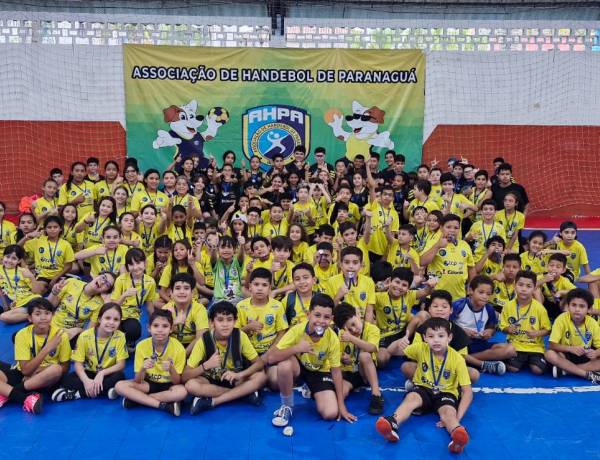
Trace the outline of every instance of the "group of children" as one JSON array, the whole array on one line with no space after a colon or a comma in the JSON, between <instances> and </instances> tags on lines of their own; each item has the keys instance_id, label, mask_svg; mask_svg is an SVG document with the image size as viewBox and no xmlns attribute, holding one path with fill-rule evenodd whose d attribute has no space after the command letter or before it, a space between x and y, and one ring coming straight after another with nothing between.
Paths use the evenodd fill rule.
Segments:
<instances>
[{"instance_id":1,"label":"group of children","mask_svg":"<svg viewBox=\"0 0 600 460\"><path fill-rule=\"evenodd\" d=\"M96 158L74 164L65 184L60 170L52 170L30 212L21 213L17 227L4 216L5 206L0 202L2 321L8 323L30 322L14 336L15 364L0 363L0 406L13 401L32 414L41 413L44 392L57 402L99 397L122 398L123 407L149 406L180 416L182 402L190 396L192 416L240 398L259 406L264 387L280 393L281 403L271 419L274 426L287 427L294 413L294 385L303 382L302 395L313 398L321 418L357 421L344 402L353 390L370 387L369 414L380 416L375 427L389 441L398 441L399 425L414 413L437 412L451 439L449 450L460 453L470 438L461 422L473 399L471 386L483 372L499 375L527 368L534 373L572 374L600 384L600 327L597 322L600 273L590 271L585 248L577 240L576 224L565 221L551 241L539 230L523 240L524 214L518 209L523 197L514 192L505 193L500 207L493 197L488 172L454 161L447 172L421 165L415 175L403 173L404 157L389 150L385 156L387 168L380 172L378 155L327 165L323 148L315 149L316 164L309 166L301 146L288 166L278 156L266 174L254 157L249 168L235 169L235 153L226 152L221 170L214 163L200 171L194 158L175 162L166 173L151 169L140 175L136 161L128 158L122 179L117 162L107 162L100 177ZM387 417L377 374L395 357L401 357L407 397L392 415ZM134 377L127 380L124 365L133 353ZM497 175L512 168L498 160ZM141 340L145 316L149 337ZM507 336L505 342L493 338L499 330ZM589 290L574 287L576 282L589 283Z\"/></svg>"}]
</instances>

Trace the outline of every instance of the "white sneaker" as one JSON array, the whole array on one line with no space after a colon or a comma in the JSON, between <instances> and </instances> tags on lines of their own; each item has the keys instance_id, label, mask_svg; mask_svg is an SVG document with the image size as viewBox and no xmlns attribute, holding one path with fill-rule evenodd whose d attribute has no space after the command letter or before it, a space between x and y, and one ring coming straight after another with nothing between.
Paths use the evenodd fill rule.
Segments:
<instances>
[{"instance_id":1,"label":"white sneaker","mask_svg":"<svg viewBox=\"0 0 600 460\"><path fill-rule=\"evenodd\" d=\"M272 425L279 427L284 427L288 425L290 420L292 416L292 408L286 405L282 405L279 409L274 412L274 417L272 420Z\"/></svg>"},{"instance_id":2,"label":"white sneaker","mask_svg":"<svg viewBox=\"0 0 600 460\"><path fill-rule=\"evenodd\" d=\"M112 388L110 388L107 395L109 400L114 400L119 398L119 396L114 387Z\"/></svg>"}]
</instances>

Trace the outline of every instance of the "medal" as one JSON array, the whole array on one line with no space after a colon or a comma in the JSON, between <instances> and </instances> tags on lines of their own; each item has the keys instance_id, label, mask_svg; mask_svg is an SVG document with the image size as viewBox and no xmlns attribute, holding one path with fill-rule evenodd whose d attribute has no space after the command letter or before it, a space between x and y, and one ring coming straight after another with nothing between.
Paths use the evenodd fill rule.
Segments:
<instances>
[{"instance_id":1,"label":"medal","mask_svg":"<svg viewBox=\"0 0 600 460\"><path fill-rule=\"evenodd\" d=\"M433 382L432 391L436 394L440 393L440 387L439 383L443 374L446 362L448 351L446 351L438 372L436 377L435 369L435 365L433 355L433 353L430 348L430 360L431 370L433 378Z\"/></svg>"}]
</instances>

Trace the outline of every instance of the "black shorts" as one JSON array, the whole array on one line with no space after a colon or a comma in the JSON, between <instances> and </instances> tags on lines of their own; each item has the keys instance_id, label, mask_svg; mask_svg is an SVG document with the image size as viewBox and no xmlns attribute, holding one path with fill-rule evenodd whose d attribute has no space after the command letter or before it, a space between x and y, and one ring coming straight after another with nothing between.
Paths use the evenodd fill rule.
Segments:
<instances>
[{"instance_id":1,"label":"black shorts","mask_svg":"<svg viewBox=\"0 0 600 460\"><path fill-rule=\"evenodd\" d=\"M23 375L19 369L13 368L10 364L0 361L0 371L6 375L7 379L7 384L13 387L19 384L23 381Z\"/></svg>"},{"instance_id":2,"label":"black shorts","mask_svg":"<svg viewBox=\"0 0 600 460\"><path fill-rule=\"evenodd\" d=\"M300 362L300 378L308 387L313 395L319 392L328 390L335 391L335 386L334 386L332 377L330 372L311 371L306 369Z\"/></svg>"},{"instance_id":3,"label":"black shorts","mask_svg":"<svg viewBox=\"0 0 600 460\"><path fill-rule=\"evenodd\" d=\"M145 380L149 385L149 394L160 393L158 392L168 391L173 385L173 383L169 382L154 382L146 380Z\"/></svg>"},{"instance_id":4,"label":"black shorts","mask_svg":"<svg viewBox=\"0 0 600 460\"><path fill-rule=\"evenodd\" d=\"M379 345L380 349L381 347L386 348L390 346L393 342L398 340L404 336L406 332L404 330L393 334L389 336L384 337L380 339Z\"/></svg>"},{"instance_id":5,"label":"black shorts","mask_svg":"<svg viewBox=\"0 0 600 460\"><path fill-rule=\"evenodd\" d=\"M458 406L458 399L452 393L446 392L434 393L432 389L416 385L412 391L420 395L423 401L422 405L413 412L416 415L420 415L438 411L442 407L448 405L456 409Z\"/></svg>"},{"instance_id":6,"label":"black shorts","mask_svg":"<svg viewBox=\"0 0 600 460\"><path fill-rule=\"evenodd\" d=\"M348 382L352 385L352 389L356 389L368 386L368 385L364 380L360 372L356 372L344 371L342 374L344 380Z\"/></svg>"},{"instance_id":7,"label":"black shorts","mask_svg":"<svg viewBox=\"0 0 600 460\"><path fill-rule=\"evenodd\" d=\"M225 388L231 389L235 387L235 385L231 383L227 380L221 380L216 378L210 377L204 375L202 376L208 380L210 384Z\"/></svg>"},{"instance_id":8,"label":"black shorts","mask_svg":"<svg viewBox=\"0 0 600 460\"><path fill-rule=\"evenodd\" d=\"M519 370L526 364L535 366L543 372L547 370L548 365L544 358L544 353L528 352L517 352L517 356L508 360L507 363L508 366L515 368Z\"/></svg>"},{"instance_id":9,"label":"black shorts","mask_svg":"<svg viewBox=\"0 0 600 460\"><path fill-rule=\"evenodd\" d=\"M566 353L564 357L574 364L578 365L583 364L584 364L590 361L590 360L586 355L580 356L570 353Z\"/></svg>"}]
</instances>

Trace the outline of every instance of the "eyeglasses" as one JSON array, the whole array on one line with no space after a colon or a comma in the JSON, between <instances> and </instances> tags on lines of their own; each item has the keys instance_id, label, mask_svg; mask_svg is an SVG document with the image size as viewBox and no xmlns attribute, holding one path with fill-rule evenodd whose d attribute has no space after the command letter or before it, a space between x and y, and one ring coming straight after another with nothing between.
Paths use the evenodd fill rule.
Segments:
<instances>
[{"instance_id":1,"label":"eyeglasses","mask_svg":"<svg viewBox=\"0 0 600 460\"><path fill-rule=\"evenodd\" d=\"M102 275L98 278L100 278L100 282L105 286L109 286L108 287L112 286L112 282L109 279L107 275Z\"/></svg>"}]
</instances>

